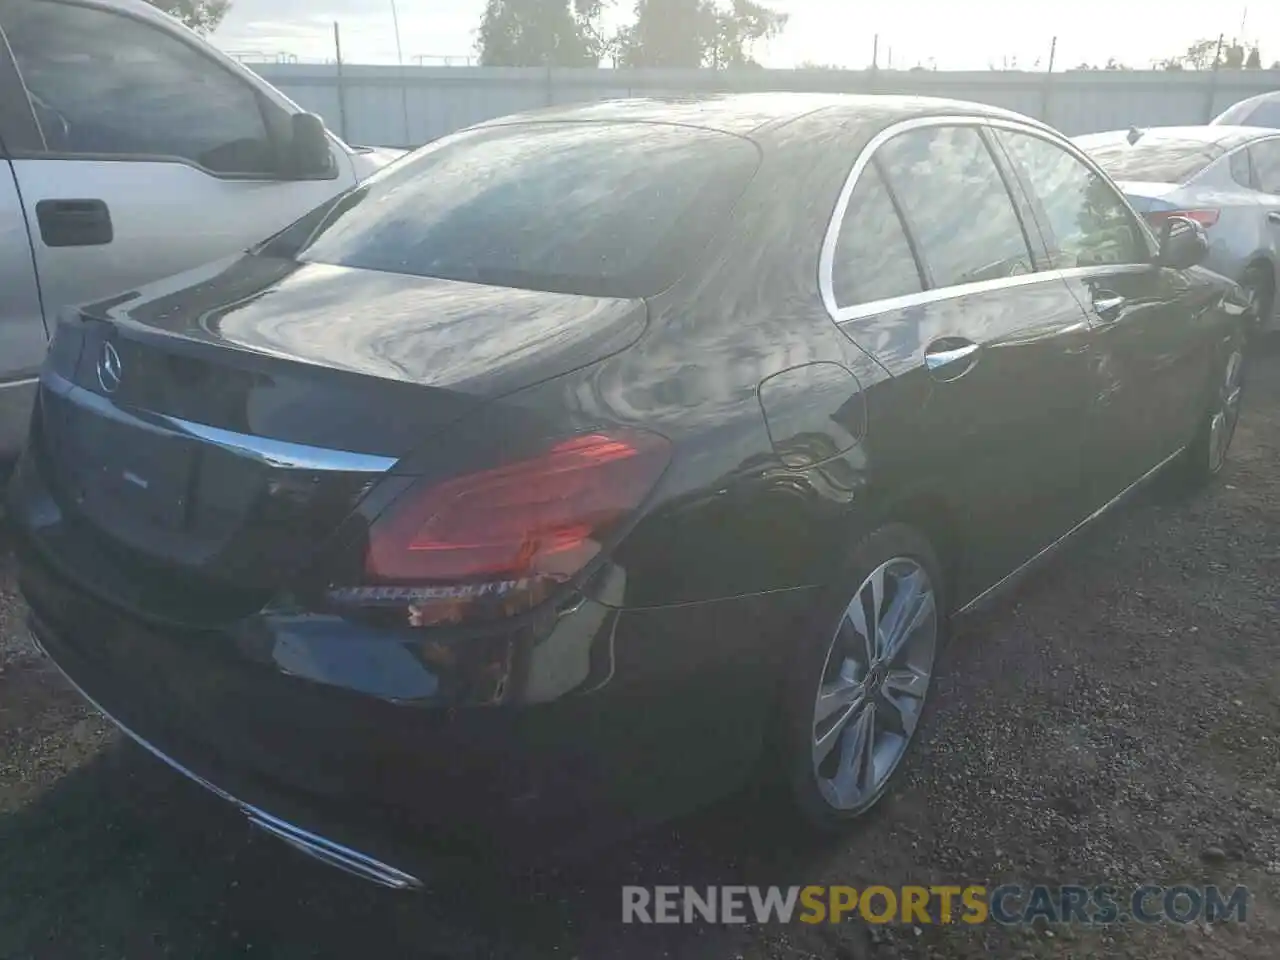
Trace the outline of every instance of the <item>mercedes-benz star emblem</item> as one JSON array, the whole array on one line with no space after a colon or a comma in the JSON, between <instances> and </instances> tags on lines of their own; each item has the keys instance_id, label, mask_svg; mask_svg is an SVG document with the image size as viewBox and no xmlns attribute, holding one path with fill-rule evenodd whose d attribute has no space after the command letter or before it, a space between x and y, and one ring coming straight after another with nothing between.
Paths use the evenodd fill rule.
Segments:
<instances>
[{"instance_id":1,"label":"mercedes-benz star emblem","mask_svg":"<svg viewBox=\"0 0 1280 960\"><path fill-rule=\"evenodd\" d=\"M106 394L114 394L119 388L122 377L122 363L119 355L113 344L107 342L103 344L97 367L97 374L100 385Z\"/></svg>"}]
</instances>

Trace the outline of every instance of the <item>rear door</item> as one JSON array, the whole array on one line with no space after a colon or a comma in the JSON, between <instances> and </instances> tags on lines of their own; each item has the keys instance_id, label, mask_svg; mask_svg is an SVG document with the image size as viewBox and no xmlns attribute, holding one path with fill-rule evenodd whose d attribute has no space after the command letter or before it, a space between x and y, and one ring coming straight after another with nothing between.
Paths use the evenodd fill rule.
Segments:
<instances>
[{"instance_id":1,"label":"rear door","mask_svg":"<svg viewBox=\"0 0 1280 960\"><path fill-rule=\"evenodd\" d=\"M1207 274L1163 268L1155 264L1155 246L1115 187L1079 155L1055 139L1034 131L1001 129L995 132L1024 186L1052 260L1087 313L1093 332L1093 389L1085 461L1090 500L1100 507L1190 441L1204 399L1202 388L1207 381L1212 323L1202 313L1215 289Z\"/></svg>"},{"instance_id":2,"label":"rear door","mask_svg":"<svg viewBox=\"0 0 1280 960\"><path fill-rule=\"evenodd\" d=\"M0 22L25 88L9 101L8 111L27 110L29 133L11 145L14 172L30 215L29 227L42 282L46 318L51 320L62 305L95 300L238 251L269 236L341 190L350 176L349 165L336 155L331 179L288 181L278 175L292 133L287 114L244 79L225 67L183 31L92 3L56 0L0 0Z\"/></svg>"},{"instance_id":3,"label":"rear door","mask_svg":"<svg viewBox=\"0 0 1280 960\"><path fill-rule=\"evenodd\" d=\"M833 264L833 294L841 327L895 375L895 399L872 412L872 438L902 466L904 478L921 478L948 498L970 551L959 566L958 598L967 599L994 583L1069 529L1085 512L1079 489L1083 430L1089 395L1088 329L1080 307L1055 275L1037 273L1036 238L1025 229L981 125L917 121L879 148L851 194ZM914 252L918 273L907 270Z\"/></svg>"}]
</instances>

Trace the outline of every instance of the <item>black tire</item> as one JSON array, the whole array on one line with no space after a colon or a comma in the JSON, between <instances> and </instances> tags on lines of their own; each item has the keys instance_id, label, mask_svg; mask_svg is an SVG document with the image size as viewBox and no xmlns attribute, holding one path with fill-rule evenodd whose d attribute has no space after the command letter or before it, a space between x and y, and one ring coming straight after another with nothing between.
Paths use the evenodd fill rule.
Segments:
<instances>
[{"instance_id":1,"label":"black tire","mask_svg":"<svg viewBox=\"0 0 1280 960\"><path fill-rule=\"evenodd\" d=\"M929 541L914 528L894 523L880 528L857 543L836 581L826 591L797 646L784 685L779 712L777 744L790 803L804 825L825 832L836 830L874 807L894 779L921 723L928 700L926 683L915 720L885 778L883 783L855 805L841 810L825 797L815 761L816 709L820 685L829 673L845 611L866 580L882 565L901 558L912 562L926 574L933 594L935 629L929 675L931 680L946 637L948 606L942 567ZM881 676L882 664L863 678L862 685ZM885 711L884 716L899 716L893 711ZM886 587L885 596L898 587ZM911 569L904 564L892 569ZM886 576L886 584L893 575L891 570Z\"/></svg>"},{"instance_id":2,"label":"black tire","mask_svg":"<svg viewBox=\"0 0 1280 960\"><path fill-rule=\"evenodd\" d=\"M1243 392L1247 370L1246 338L1243 333L1237 333L1217 362L1214 375L1209 387L1206 407L1194 437L1176 463L1176 478L1184 489L1194 490L1205 486L1219 474L1225 464L1238 422L1240 411L1240 397ZM1238 391L1233 410L1223 409L1230 390L1227 383L1235 363L1234 382ZM1215 420L1220 413L1227 418L1220 428L1225 429L1225 436L1215 439Z\"/></svg>"},{"instance_id":3,"label":"black tire","mask_svg":"<svg viewBox=\"0 0 1280 960\"><path fill-rule=\"evenodd\" d=\"M1255 315L1252 319L1249 328L1250 335L1255 336L1268 331L1274 322L1275 300L1275 285L1273 272L1269 265L1255 264L1247 269L1240 282L1240 286L1248 292L1252 301L1256 306Z\"/></svg>"}]
</instances>

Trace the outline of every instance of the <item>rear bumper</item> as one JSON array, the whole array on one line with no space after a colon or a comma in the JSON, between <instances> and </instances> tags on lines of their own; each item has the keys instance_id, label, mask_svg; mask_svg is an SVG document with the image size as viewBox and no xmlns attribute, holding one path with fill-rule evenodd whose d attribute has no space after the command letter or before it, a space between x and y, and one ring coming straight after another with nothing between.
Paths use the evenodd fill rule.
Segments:
<instances>
[{"instance_id":1,"label":"rear bumper","mask_svg":"<svg viewBox=\"0 0 1280 960\"><path fill-rule=\"evenodd\" d=\"M10 499L22 590L33 613L33 631L49 656L90 701L157 757L234 804L251 822L319 858L387 885L409 887L455 858L518 867L594 847L732 790L751 773L761 752L792 630L813 596L809 589L663 608L619 609L588 599L557 616L500 633L470 636L409 629L381 630L335 617L270 609L222 626L202 628L155 621L113 600L109 579L95 581L93 547L60 512L28 457L20 465Z\"/></svg>"},{"instance_id":2,"label":"rear bumper","mask_svg":"<svg viewBox=\"0 0 1280 960\"><path fill-rule=\"evenodd\" d=\"M344 871L391 889L405 890L422 888L423 882L418 877L344 845L310 832L237 798L219 786L177 761L114 717L99 704L64 671L59 668L63 676L87 701L138 745L172 769L236 807L251 824L281 839L301 852ZM32 635L38 647L48 655L41 640L42 632L33 616L30 625Z\"/></svg>"}]
</instances>

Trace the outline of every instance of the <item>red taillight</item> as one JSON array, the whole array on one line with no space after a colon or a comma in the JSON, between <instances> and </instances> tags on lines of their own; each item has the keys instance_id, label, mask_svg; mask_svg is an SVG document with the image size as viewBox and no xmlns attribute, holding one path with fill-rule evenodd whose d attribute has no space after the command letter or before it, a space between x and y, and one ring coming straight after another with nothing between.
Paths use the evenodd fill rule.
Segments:
<instances>
[{"instance_id":1,"label":"red taillight","mask_svg":"<svg viewBox=\"0 0 1280 960\"><path fill-rule=\"evenodd\" d=\"M1188 210L1153 211L1146 214L1146 218L1151 225L1157 229L1161 228L1166 220L1171 217L1181 217L1195 221L1207 229L1215 225L1219 219L1220 211L1216 209L1194 209Z\"/></svg>"},{"instance_id":2,"label":"red taillight","mask_svg":"<svg viewBox=\"0 0 1280 960\"><path fill-rule=\"evenodd\" d=\"M554 444L538 456L464 476L406 494L370 527L363 586L331 588L330 597L341 602L409 603L412 622L420 625L462 619L466 609L489 600L489 607L507 614L531 607L597 556L605 540L644 500L667 465L670 447L664 438L643 431L617 430L578 436Z\"/></svg>"}]
</instances>

